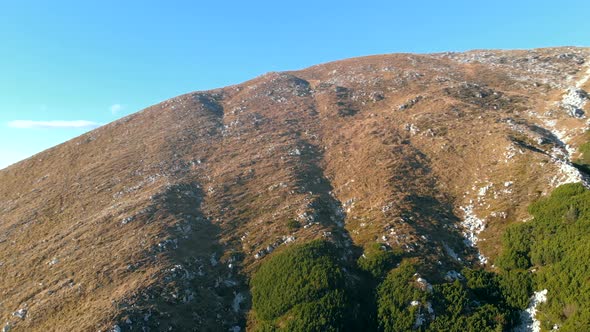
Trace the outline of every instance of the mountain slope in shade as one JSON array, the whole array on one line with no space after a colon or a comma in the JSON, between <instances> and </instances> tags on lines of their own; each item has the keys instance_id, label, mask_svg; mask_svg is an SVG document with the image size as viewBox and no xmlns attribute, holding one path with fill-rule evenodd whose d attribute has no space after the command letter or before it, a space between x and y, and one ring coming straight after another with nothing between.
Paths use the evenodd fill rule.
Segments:
<instances>
[{"instance_id":1,"label":"mountain slope in shade","mask_svg":"<svg viewBox=\"0 0 590 332\"><path fill-rule=\"evenodd\" d=\"M372 56L329 63L298 71L268 74L238 85L176 97L93 131L0 171L0 319L16 331L101 330L120 329L235 330L246 327L250 300L247 281L260 262L280 247L317 238L330 239L354 258L361 254L364 245L376 242L389 244L424 262L422 274L436 280L466 264L483 264L491 269L506 225L528 219L527 205L561 183L585 181L585 175L571 162L580 156L576 148L585 142L590 49L568 47L519 51L478 51L422 55L402 54Z\"/></svg>"}]
</instances>

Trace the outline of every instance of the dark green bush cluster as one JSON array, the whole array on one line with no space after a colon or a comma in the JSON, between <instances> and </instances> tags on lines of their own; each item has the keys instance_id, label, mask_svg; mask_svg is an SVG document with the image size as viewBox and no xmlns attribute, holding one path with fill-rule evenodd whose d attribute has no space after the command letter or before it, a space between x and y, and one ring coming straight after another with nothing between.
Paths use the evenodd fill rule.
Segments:
<instances>
[{"instance_id":1,"label":"dark green bush cluster","mask_svg":"<svg viewBox=\"0 0 590 332\"><path fill-rule=\"evenodd\" d=\"M293 231L299 229L301 226L300 222L294 219L289 219L287 223L287 226L289 230Z\"/></svg>"},{"instance_id":2,"label":"dark green bush cluster","mask_svg":"<svg viewBox=\"0 0 590 332\"><path fill-rule=\"evenodd\" d=\"M506 270L519 269L527 269L531 266L530 253L531 239L527 231L530 231L531 225L526 223L524 224L516 224L508 227L503 236L503 254L497 259L495 264Z\"/></svg>"},{"instance_id":3,"label":"dark green bush cluster","mask_svg":"<svg viewBox=\"0 0 590 332\"><path fill-rule=\"evenodd\" d=\"M493 273L481 270L463 269L464 280L456 280L451 283L445 283L434 286L434 291L431 296L434 308L437 315L426 331L503 331L516 322L512 318L516 313L507 305L500 288L499 277Z\"/></svg>"},{"instance_id":4,"label":"dark green bush cluster","mask_svg":"<svg viewBox=\"0 0 590 332\"><path fill-rule=\"evenodd\" d=\"M534 267L537 272L533 274L536 289L548 289L548 302L540 306L538 315L546 328L550 328L555 324L561 326L561 331L571 331L590 326L590 192L580 184L568 184L556 188L550 196L540 200L530 206L529 211L535 217L532 221L511 227L504 237L504 249L496 264L506 271L501 274L506 276L502 288L510 304L516 307L526 306L525 293L529 293L533 286L529 273L523 270Z\"/></svg>"},{"instance_id":5,"label":"dark green bush cluster","mask_svg":"<svg viewBox=\"0 0 590 332\"><path fill-rule=\"evenodd\" d=\"M508 271L503 271L499 277L499 283L501 291L507 305L513 308L522 310L527 307L531 296L534 290L533 287L533 282L532 275L529 271L515 270Z\"/></svg>"},{"instance_id":6,"label":"dark green bush cluster","mask_svg":"<svg viewBox=\"0 0 590 332\"><path fill-rule=\"evenodd\" d=\"M360 269L369 273L375 278L380 279L384 278L387 273L394 267L398 260L396 254L391 250L390 250L383 245L378 243L372 243L365 248L363 256L358 259L357 264Z\"/></svg>"},{"instance_id":7,"label":"dark green bush cluster","mask_svg":"<svg viewBox=\"0 0 590 332\"><path fill-rule=\"evenodd\" d=\"M253 314L258 329L264 331L344 331L355 330L406 331L410 330L431 331L505 331L518 324L518 312L526 307L534 290L548 289L548 302L539 306L537 316L548 331L557 323L561 331L585 331L590 325L590 191L579 184L568 184L555 189L551 195L532 204L529 209L534 220L513 225L504 233L502 253L495 263L500 269L499 274L479 269L462 269L462 278L451 282L441 283L428 290L418 284L415 265L405 261L395 267L400 259L399 255L378 244L369 245L355 264L346 265L338 259L341 255L333 245L324 241L315 241L302 245L290 247L268 259L252 278Z\"/></svg>"},{"instance_id":8,"label":"dark green bush cluster","mask_svg":"<svg viewBox=\"0 0 590 332\"><path fill-rule=\"evenodd\" d=\"M378 244L366 246L364 256L357 261L357 266L350 264L346 265L340 261L337 249L327 241L313 241L306 244L289 247L266 260L251 279L251 290L253 298L253 317L257 331L374 331L407 331L416 329L424 331L502 331L515 322L512 318L517 306L526 305L531 288L527 287L523 297L507 297L506 293L522 283L517 272L511 272L505 275L515 278L504 280L504 276L481 270L463 269L463 279L450 283L440 284L429 290L418 282L415 265L406 260L396 267L396 262L400 260L398 255Z\"/></svg>"},{"instance_id":9,"label":"dark green bush cluster","mask_svg":"<svg viewBox=\"0 0 590 332\"><path fill-rule=\"evenodd\" d=\"M399 267L390 272L382 283L378 286L377 293L377 301L378 323L379 329L383 331L406 331L411 330L416 321L416 316L419 306L412 306L411 301L418 301L425 304L427 294L412 284L412 277L416 271L414 266L406 262Z\"/></svg>"},{"instance_id":10,"label":"dark green bush cluster","mask_svg":"<svg viewBox=\"0 0 590 332\"><path fill-rule=\"evenodd\" d=\"M360 315L359 302L356 296L356 292L346 280L345 267L338 261L336 248L330 243L325 241L313 241L306 244L290 247L268 259L254 275L251 281L251 288L253 304L253 310L259 331L266 331L284 330L289 331L340 331L351 328L357 324L364 324Z\"/></svg>"},{"instance_id":11,"label":"dark green bush cluster","mask_svg":"<svg viewBox=\"0 0 590 332\"><path fill-rule=\"evenodd\" d=\"M412 330L433 331L503 331L515 322L511 319L513 313L504 300L500 288L499 278L496 274L480 270L463 269L464 279L435 285L432 292L426 291L417 286L414 274L416 272L415 267L406 261L397 268L391 271L386 278L378 287L377 294L378 325L380 331L408 331Z\"/></svg>"}]
</instances>

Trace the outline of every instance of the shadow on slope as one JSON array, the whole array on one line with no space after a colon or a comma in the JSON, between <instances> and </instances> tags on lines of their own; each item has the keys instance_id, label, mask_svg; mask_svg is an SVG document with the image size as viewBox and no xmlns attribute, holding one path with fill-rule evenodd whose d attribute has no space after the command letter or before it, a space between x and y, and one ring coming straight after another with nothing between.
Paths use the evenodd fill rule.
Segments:
<instances>
[{"instance_id":1,"label":"shadow on slope","mask_svg":"<svg viewBox=\"0 0 590 332\"><path fill-rule=\"evenodd\" d=\"M144 223L163 222L172 225L160 235L160 242L148 250L145 261L127 266L130 273L140 268L146 263L165 265L163 269L151 277L155 282L150 286L135 293L125 301L117 304L122 312L117 318L118 326L123 330L165 331L174 330L191 331L226 330L234 326L245 325L240 313L245 297L241 292L242 277L235 269L235 261L240 257L231 257L225 261L220 260L224 250L218 241L220 228L205 217L201 209L203 193L199 184L193 182L176 184L168 186L165 192L155 196L152 208L154 212Z\"/></svg>"}]
</instances>

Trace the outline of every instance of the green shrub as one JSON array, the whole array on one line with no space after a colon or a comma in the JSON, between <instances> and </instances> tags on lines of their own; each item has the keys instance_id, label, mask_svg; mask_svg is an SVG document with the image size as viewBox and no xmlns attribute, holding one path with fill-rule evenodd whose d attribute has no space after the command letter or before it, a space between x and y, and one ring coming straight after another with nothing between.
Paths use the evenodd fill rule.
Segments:
<instances>
[{"instance_id":1,"label":"green shrub","mask_svg":"<svg viewBox=\"0 0 590 332\"><path fill-rule=\"evenodd\" d=\"M510 270L502 273L499 279L500 288L507 305L514 308L525 309L528 305L530 297L533 292L533 284L531 275L529 272L520 270Z\"/></svg>"},{"instance_id":2,"label":"green shrub","mask_svg":"<svg viewBox=\"0 0 590 332\"><path fill-rule=\"evenodd\" d=\"M293 231L299 229L301 226L300 222L294 219L290 219L287 223L287 226L289 230Z\"/></svg>"},{"instance_id":3,"label":"green shrub","mask_svg":"<svg viewBox=\"0 0 590 332\"><path fill-rule=\"evenodd\" d=\"M251 289L253 300L253 307L258 317L265 320L271 320L282 315L297 304L318 300L330 291L343 287L343 274L333 256L333 247L326 242L320 241L315 241L307 244L291 247L280 253L269 258L260 268L253 277L251 281Z\"/></svg>"},{"instance_id":4,"label":"green shrub","mask_svg":"<svg viewBox=\"0 0 590 332\"><path fill-rule=\"evenodd\" d=\"M475 313L467 318L465 323L466 327L465 331L476 332L499 332L504 331L507 321L505 313L493 305L487 304L478 308Z\"/></svg>"},{"instance_id":5,"label":"green shrub","mask_svg":"<svg viewBox=\"0 0 590 332\"><path fill-rule=\"evenodd\" d=\"M502 254L497 259L495 263L504 270L517 269L528 269L531 265L531 260L529 254L531 243L531 224L526 223L512 225L507 228L503 236L503 245Z\"/></svg>"},{"instance_id":6,"label":"green shrub","mask_svg":"<svg viewBox=\"0 0 590 332\"><path fill-rule=\"evenodd\" d=\"M531 265L531 260L528 252L516 251L508 249L503 252L496 260L496 264L503 269L507 270L516 269L528 269Z\"/></svg>"},{"instance_id":7,"label":"green shrub","mask_svg":"<svg viewBox=\"0 0 590 332\"><path fill-rule=\"evenodd\" d=\"M580 184L566 184L555 189L550 196L541 199L529 206L529 211L534 217L532 221L512 227L505 233L503 253L496 263L505 270L501 275L500 284L508 305L519 308L525 308L533 290L548 289L548 301L539 307L543 320L550 329L555 324L561 325L561 331L570 331L583 330L584 324L579 322L588 321L590 304L590 255L590 192ZM522 270L533 266L537 272L532 274Z\"/></svg>"},{"instance_id":8,"label":"green shrub","mask_svg":"<svg viewBox=\"0 0 590 332\"><path fill-rule=\"evenodd\" d=\"M503 300L499 291L497 279L493 273L480 270L474 270L464 269L465 280L464 284L457 280L453 282L434 286L434 293L432 297L435 304L436 317L429 326L427 331L471 331L475 332L488 331L492 332L503 331L509 327L509 318L510 312L503 307Z\"/></svg>"},{"instance_id":9,"label":"green shrub","mask_svg":"<svg viewBox=\"0 0 590 332\"><path fill-rule=\"evenodd\" d=\"M377 243L374 243L369 245L365 248L363 256L358 259L357 264L360 269L369 273L376 279L382 279L395 265L398 259L394 253L381 244Z\"/></svg>"},{"instance_id":10,"label":"green shrub","mask_svg":"<svg viewBox=\"0 0 590 332\"><path fill-rule=\"evenodd\" d=\"M482 300L491 303L498 303L501 298L500 287L498 281L498 277L495 273L482 270L477 270L465 268L461 271L466 280L466 285L480 301Z\"/></svg>"},{"instance_id":11,"label":"green shrub","mask_svg":"<svg viewBox=\"0 0 590 332\"><path fill-rule=\"evenodd\" d=\"M439 312L443 311L449 316L453 318L457 318L461 316L465 313L468 302L468 295L461 283L457 279L452 283L447 283L434 286L435 297L438 303L436 307L439 308Z\"/></svg>"},{"instance_id":12,"label":"green shrub","mask_svg":"<svg viewBox=\"0 0 590 332\"><path fill-rule=\"evenodd\" d=\"M412 328L416 320L417 306L411 306L411 301L417 301L424 302L426 298L426 293L417 288L412 282L412 277L416 271L414 266L407 262L403 262L399 267L391 271L377 289L377 299L378 321L379 329L385 331L406 331Z\"/></svg>"},{"instance_id":13,"label":"green shrub","mask_svg":"<svg viewBox=\"0 0 590 332\"><path fill-rule=\"evenodd\" d=\"M427 331L432 332L464 332L467 326L466 317L461 316L459 317L452 317L444 315L445 316L438 316L428 327Z\"/></svg>"},{"instance_id":14,"label":"green shrub","mask_svg":"<svg viewBox=\"0 0 590 332\"><path fill-rule=\"evenodd\" d=\"M318 300L311 302L307 302L297 305L291 312L284 329L286 331L308 331L312 332L331 331L340 331L344 328L343 323L346 319L345 317L348 299L346 294L341 290L337 290L328 293Z\"/></svg>"},{"instance_id":15,"label":"green shrub","mask_svg":"<svg viewBox=\"0 0 590 332\"><path fill-rule=\"evenodd\" d=\"M346 320L356 318L346 314L348 309L353 307L349 300L351 292L347 290L344 272L337 259L336 249L331 243L324 241L313 241L308 243L289 247L267 259L253 276L250 283L252 296L252 308L260 330L284 329L290 331L330 331L342 330L345 325Z\"/></svg>"}]
</instances>

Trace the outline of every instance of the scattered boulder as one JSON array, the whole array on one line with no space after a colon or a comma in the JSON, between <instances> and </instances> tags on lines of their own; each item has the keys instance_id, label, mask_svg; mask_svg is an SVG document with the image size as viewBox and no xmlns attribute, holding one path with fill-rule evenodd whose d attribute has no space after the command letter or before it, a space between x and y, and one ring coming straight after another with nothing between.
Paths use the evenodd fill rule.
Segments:
<instances>
[{"instance_id":1,"label":"scattered boulder","mask_svg":"<svg viewBox=\"0 0 590 332\"><path fill-rule=\"evenodd\" d=\"M24 308L22 308L13 313L13 316L15 316L21 319L25 319L28 311Z\"/></svg>"},{"instance_id":2,"label":"scattered boulder","mask_svg":"<svg viewBox=\"0 0 590 332\"><path fill-rule=\"evenodd\" d=\"M589 97L588 93L582 89L576 88L569 88L567 92L562 99L561 104L562 108L566 111L569 116L577 118L584 118L585 114L583 108Z\"/></svg>"},{"instance_id":3,"label":"scattered boulder","mask_svg":"<svg viewBox=\"0 0 590 332\"><path fill-rule=\"evenodd\" d=\"M370 95L370 100L373 102L377 102L382 100L386 98L382 92L372 92Z\"/></svg>"},{"instance_id":4,"label":"scattered boulder","mask_svg":"<svg viewBox=\"0 0 590 332\"><path fill-rule=\"evenodd\" d=\"M397 109L400 111L409 109L413 107L416 104L423 99L423 96L419 95L420 96L415 97L400 105L399 105Z\"/></svg>"}]
</instances>

